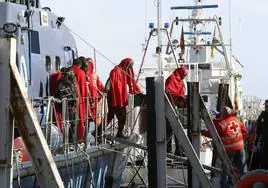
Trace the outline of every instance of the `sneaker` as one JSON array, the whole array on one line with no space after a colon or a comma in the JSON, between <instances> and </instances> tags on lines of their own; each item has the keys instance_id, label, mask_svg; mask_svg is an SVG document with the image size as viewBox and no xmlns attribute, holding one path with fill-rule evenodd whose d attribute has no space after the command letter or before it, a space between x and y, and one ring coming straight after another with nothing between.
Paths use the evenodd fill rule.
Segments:
<instances>
[{"instance_id":1,"label":"sneaker","mask_svg":"<svg viewBox=\"0 0 268 188\"><path fill-rule=\"evenodd\" d=\"M127 135L126 137L122 132L117 132L116 137L123 139L128 139Z\"/></svg>"}]
</instances>

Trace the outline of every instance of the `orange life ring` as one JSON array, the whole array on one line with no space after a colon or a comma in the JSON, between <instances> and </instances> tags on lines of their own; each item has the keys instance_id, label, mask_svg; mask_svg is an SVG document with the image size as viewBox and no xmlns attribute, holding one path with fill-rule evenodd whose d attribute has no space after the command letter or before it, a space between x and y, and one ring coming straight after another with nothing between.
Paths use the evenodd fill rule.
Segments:
<instances>
[{"instance_id":1,"label":"orange life ring","mask_svg":"<svg viewBox=\"0 0 268 188\"><path fill-rule=\"evenodd\" d=\"M251 171L245 175L237 182L236 187L237 188L252 188L254 184L255 183L260 182L258 183L262 183L267 186L268 184L268 171L262 169L258 169L258 170Z\"/></svg>"}]
</instances>

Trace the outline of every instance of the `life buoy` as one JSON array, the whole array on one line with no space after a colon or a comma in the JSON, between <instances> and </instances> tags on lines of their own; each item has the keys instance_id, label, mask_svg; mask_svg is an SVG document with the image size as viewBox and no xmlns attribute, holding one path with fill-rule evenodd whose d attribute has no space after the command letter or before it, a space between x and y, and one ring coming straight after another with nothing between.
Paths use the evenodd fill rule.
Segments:
<instances>
[{"instance_id":1,"label":"life buoy","mask_svg":"<svg viewBox=\"0 0 268 188\"><path fill-rule=\"evenodd\" d=\"M251 171L246 174L237 182L236 187L237 188L252 188L255 183L261 183L265 185L266 187L268 184L268 171L262 169L258 169L258 170Z\"/></svg>"}]
</instances>

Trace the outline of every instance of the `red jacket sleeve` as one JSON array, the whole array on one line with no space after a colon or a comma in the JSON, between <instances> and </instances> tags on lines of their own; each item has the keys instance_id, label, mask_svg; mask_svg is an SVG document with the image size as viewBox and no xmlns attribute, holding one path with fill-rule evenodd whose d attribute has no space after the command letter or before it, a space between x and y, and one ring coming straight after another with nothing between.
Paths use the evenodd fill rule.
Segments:
<instances>
[{"instance_id":1,"label":"red jacket sleeve","mask_svg":"<svg viewBox=\"0 0 268 188\"><path fill-rule=\"evenodd\" d=\"M132 94L137 94L141 93L141 89L140 88L136 82L134 78L134 74L133 69L131 66L128 70L127 82L128 82L129 89L129 93Z\"/></svg>"},{"instance_id":2,"label":"red jacket sleeve","mask_svg":"<svg viewBox=\"0 0 268 188\"><path fill-rule=\"evenodd\" d=\"M97 78L97 87L99 91L104 92L105 90L105 88L102 82L100 80L98 75Z\"/></svg>"},{"instance_id":3,"label":"red jacket sleeve","mask_svg":"<svg viewBox=\"0 0 268 188\"><path fill-rule=\"evenodd\" d=\"M83 98L88 96L88 94L86 82L86 78L85 74L82 73L84 72L80 72L79 76L77 77L77 81L79 88L81 97L83 97Z\"/></svg>"},{"instance_id":4,"label":"red jacket sleeve","mask_svg":"<svg viewBox=\"0 0 268 188\"><path fill-rule=\"evenodd\" d=\"M219 119L214 119L212 120L217 130L219 135L221 135L222 130L220 125L219 124L221 120ZM212 138L212 137L209 131L201 131L201 135L211 138Z\"/></svg>"},{"instance_id":5,"label":"red jacket sleeve","mask_svg":"<svg viewBox=\"0 0 268 188\"><path fill-rule=\"evenodd\" d=\"M248 139L248 137L249 135L247 130L243 122L239 121L239 123L241 131L242 134L244 139Z\"/></svg>"}]
</instances>

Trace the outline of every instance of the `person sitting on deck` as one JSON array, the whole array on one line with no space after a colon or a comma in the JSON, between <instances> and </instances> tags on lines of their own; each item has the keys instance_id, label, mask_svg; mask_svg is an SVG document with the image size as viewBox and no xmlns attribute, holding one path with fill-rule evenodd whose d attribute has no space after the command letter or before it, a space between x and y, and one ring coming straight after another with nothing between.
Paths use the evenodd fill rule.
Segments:
<instances>
[{"instance_id":1,"label":"person sitting on deck","mask_svg":"<svg viewBox=\"0 0 268 188\"><path fill-rule=\"evenodd\" d=\"M165 82L166 92L169 97L174 104L175 105L180 108L181 107L183 107L186 100L185 95L183 80L187 74L187 71L185 67L181 66L181 67L176 69L166 80ZM170 153L171 153L172 143L172 136L173 132L169 122L166 118L166 132L168 144L167 142L167 152ZM178 140L175 136L175 150L174 155L180 155L180 147L178 141Z\"/></svg>"},{"instance_id":2,"label":"person sitting on deck","mask_svg":"<svg viewBox=\"0 0 268 188\"><path fill-rule=\"evenodd\" d=\"M110 72L110 76L106 84L107 97L108 103L108 124L110 123L114 116L115 114L118 120L118 130L116 136L120 138L127 138L123 135L123 131L126 120L126 107L128 103L128 93L127 86L128 84L130 94L141 94L141 90L137 83L135 82L134 78L134 74L133 67L134 61L130 58L126 58L121 61L119 65L115 66L115 68Z\"/></svg>"},{"instance_id":3,"label":"person sitting on deck","mask_svg":"<svg viewBox=\"0 0 268 188\"><path fill-rule=\"evenodd\" d=\"M214 119L214 124L222 141L224 147L226 152L234 166L238 169L239 175L240 177L246 173L247 171L246 159L244 147L244 137L247 137L248 134L246 129L243 123L236 118L236 113L230 108L226 106L221 109L220 114L220 118L215 120ZM223 168L223 171L221 179L221 187L223 188L230 187L229 178L227 173L226 168ZM210 131L201 131L201 135L212 138L209 132Z\"/></svg>"}]
</instances>

